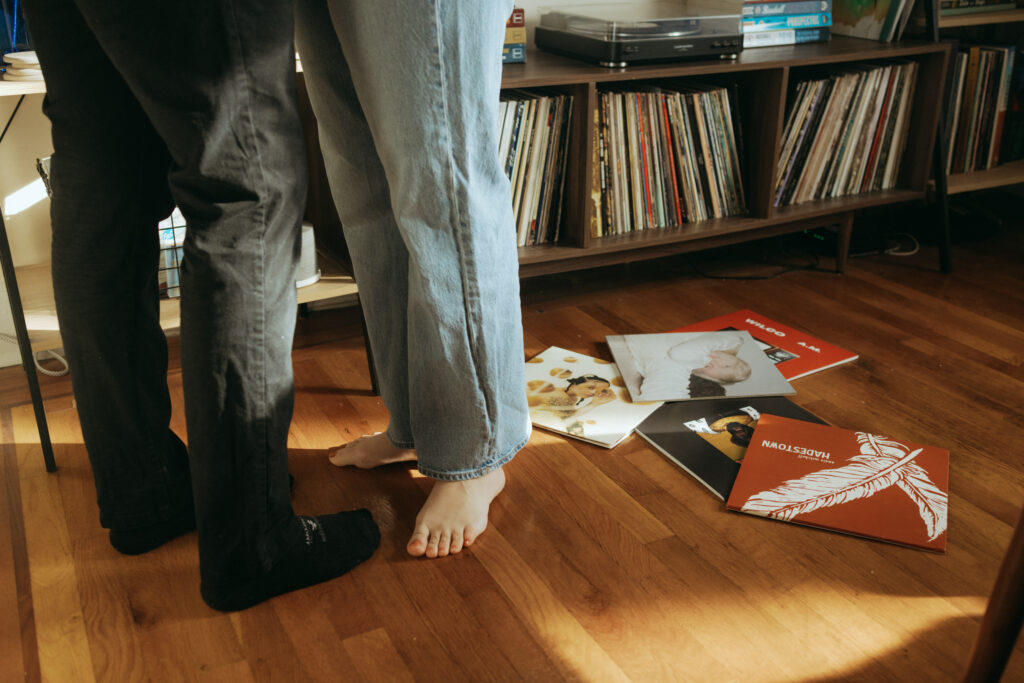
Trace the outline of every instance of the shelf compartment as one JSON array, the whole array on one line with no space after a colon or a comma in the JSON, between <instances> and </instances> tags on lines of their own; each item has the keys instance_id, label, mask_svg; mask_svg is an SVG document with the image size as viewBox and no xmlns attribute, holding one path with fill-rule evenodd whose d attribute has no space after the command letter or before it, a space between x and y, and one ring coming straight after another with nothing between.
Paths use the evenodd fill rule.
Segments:
<instances>
[{"instance_id":1,"label":"shelf compartment","mask_svg":"<svg viewBox=\"0 0 1024 683\"><path fill-rule=\"evenodd\" d=\"M652 229L591 239L587 248L547 245L519 248L520 276L527 277L590 268L724 246L843 222L844 217L857 210L882 205L924 199L924 190L896 189L803 203L778 209L771 217L729 217L692 223L679 227Z\"/></svg>"},{"instance_id":2,"label":"shelf compartment","mask_svg":"<svg viewBox=\"0 0 1024 683\"><path fill-rule=\"evenodd\" d=\"M965 173L954 174L947 176L948 195L1007 186L1017 184L1024 183L1024 160L1017 160L990 169Z\"/></svg>"},{"instance_id":3,"label":"shelf compartment","mask_svg":"<svg viewBox=\"0 0 1024 683\"><path fill-rule=\"evenodd\" d=\"M62 346L54 303L50 263L43 263L15 268L26 324L33 350L38 351L58 348ZM297 304L328 299L339 299L341 303L356 303L357 290L354 280L335 261L321 253L317 255L322 278L317 282L297 290ZM174 333L180 326L180 314L179 299L160 299L160 318L163 330Z\"/></svg>"},{"instance_id":4,"label":"shelf compartment","mask_svg":"<svg viewBox=\"0 0 1024 683\"><path fill-rule=\"evenodd\" d=\"M1014 10L979 12L948 16L939 16L939 29L996 24L1014 22L1024 22L1024 9L1014 9Z\"/></svg>"}]
</instances>

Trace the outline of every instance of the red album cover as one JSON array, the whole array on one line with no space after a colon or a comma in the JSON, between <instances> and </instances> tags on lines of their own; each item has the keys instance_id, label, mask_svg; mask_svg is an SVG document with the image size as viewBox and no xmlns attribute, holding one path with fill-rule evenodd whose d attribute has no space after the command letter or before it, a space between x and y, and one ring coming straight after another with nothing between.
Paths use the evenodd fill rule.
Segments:
<instances>
[{"instance_id":1,"label":"red album cover","mask_svg":"<svg viewBox=\"0 0 1024 683\"><path fill-rule=\"evenodd\" d=\"M761 416L727 501L728 509L944 553L946 547L949 451L944 449L772 415Z\"/></svg>"},{"instance_id":2,"label":"red album cover","mask_svg":"<svg viewBox=\"0 0 1024 683\"><path fill-rule=\"evenodd\" d=\"M726 330L748 331L786 379L790 380L857 359L858 355L805 333L748 310L742 310L675 329L671 332L721 331Z\"/></svg>"}]
</instances>

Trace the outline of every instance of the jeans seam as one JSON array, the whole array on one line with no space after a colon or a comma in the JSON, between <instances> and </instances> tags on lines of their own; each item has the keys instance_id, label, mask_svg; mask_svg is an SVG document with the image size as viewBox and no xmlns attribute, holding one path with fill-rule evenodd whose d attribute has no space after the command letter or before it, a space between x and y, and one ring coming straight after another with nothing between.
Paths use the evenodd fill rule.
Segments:
<instances>
[{"instance_id":1,"label":"jeans seam","mask_svg":"<svg viewBox=\"0 0 1024 683\"><path fill-rule=\"evenodd\" d=\"M231 18L231 29L234 35L236 48L238 52L239 76L244 86L243 90L245 99L245 121L247 125L247 134L256 157L256 172L253 179L258 186L257 191L260 197L257 203L257 223L260 227L258 245L259 255L255 262L257 273L253 288L259 299L258 316L260 350L257 354L260 392L259 401L261 412L257 421L260 432L260 442L264 448L262 485L265 493L269 493L270 485L267 458L268 441L267 426L268 416L262 412L266 410L268 393L267 380L266 305L265 280L267 219L266 212L266 179L264 166L252 116L253 104L248 80L248 65L238 29L237 13L234 0L228 0L226 6ZM266 494L261 529L268 529L270 516L270 496Z\"/></svg>"},{"instance_id":2,"label":"jeans seam","mask_svg":"<svg viewBox=\"0 0 1024 683\"><path fill-rule=\"evenodd\" d=\"M453 472L445 472L424 467L417 461L417 468L420 473L433 479L441 481L463 481L481 477L502 467L513 459L518 452L528 443L530 436L529 432L525 437L520 440L516 445L499 457L479 467L469 470L460 470Z\"/></svg>"},{"instance_id":3,"label":"jeans seam","mask_svg":"<svg viewBox=\"0 0 1024 683\"><path fill-rule=\"evenodd\" d=\"M473 365L473 373L480 387L486 386L480 374L481 365L477 357L478 349L477 341L474 337L471 321L476 318L472 311L469 279L467 273L476 269L467 262L462 239L469 230L457 190L451 122L448 105L449 90L441 56L445 54L442 35L443 27L440 15L440 4L434 1L434 13L436 50L433 54L442 92L440 100L444 125L443 142L447 165L447 179L449 197L452 204L454 217L457 224L450 227L460 266L465 331L469 355ZM490 402L491 398L486 391L481 390L480 395L487 429L485 450L491 450L497 437L493 424L495 411ZM479 301L479 291L476 297Z\"/></svg>"}]
</instances>

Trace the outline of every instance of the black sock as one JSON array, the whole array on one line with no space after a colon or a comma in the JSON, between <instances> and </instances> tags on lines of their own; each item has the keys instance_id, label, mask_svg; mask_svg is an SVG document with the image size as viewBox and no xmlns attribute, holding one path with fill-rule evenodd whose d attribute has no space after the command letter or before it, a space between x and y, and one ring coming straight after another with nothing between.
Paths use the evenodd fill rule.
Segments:
<instances>
[{"instance_id":1,"label":"black sock","mask_svg":"<svg viewBox=\"0 0 1024 683\"><path fill-rule=\"evenodd\" d=\"M136 555L148 552L162 545L167 542L196 529L194 512L190 507L186 512L168 520L145 527L131 530L110 530L109 539L112 546L121 553L127 555Z\"/></svg>"},{"instance_id":2,"label":"black sock","mask_svg":"<svg viewBox=\"0 0 1024 683\"><path fill-rule=\"evenodd\" d=\"M209 606L220 611L242 610L275 596L326 581L342 575L370 557L379 545L380 537L379 530L368 509L360 509L316 517L300 517L304 537L263 576L244 584L223 590L201 588L202 597Z\"/></svg>"}]
</instances>

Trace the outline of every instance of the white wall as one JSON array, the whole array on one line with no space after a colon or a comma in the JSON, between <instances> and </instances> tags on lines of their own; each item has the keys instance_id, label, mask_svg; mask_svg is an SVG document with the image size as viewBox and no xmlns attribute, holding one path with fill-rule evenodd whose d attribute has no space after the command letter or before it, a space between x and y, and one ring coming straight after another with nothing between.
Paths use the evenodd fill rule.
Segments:
<instances>
[{"instance_id":1,"label":"white wall","mask_svg":"<svg viewBox=\"0 0 1024 683\"><path fill-rule=\"evenodd\" d=\"M568 7L575 5L596 4L605 2L609 0L515 0L515 6L523 8L528 29L528 37L529 45L533 47L533 28L539 21L539 8ZM647 5L654 4L658 0L632 0L628 3L624 3L619 0L619 4L632 4L639 8Z\"/></svg>"},{"instance_id":2,"label":"white wall","mask_svg":"<svg viewBox=\"0 0 1024 683\"><path fill-rule=\"evenodd\" d=\"M15 266L19 266L49 261L50 240L49 201L45 197L22 210L24 196L38 196L38 185L32 185L40 179L34 164L37 158L49 156L52 151L49 122L41 112L43 95L31 95L25 97L0 147L0 202L3 206L4 218ZM0 293L0 333L14 335L14 327L5 287ZM0 367L20 364L20 356L16 345L0 339ZM6 123L18 101L18 97L0 97L0 131Z\"/></svg>"}]
</instances>

